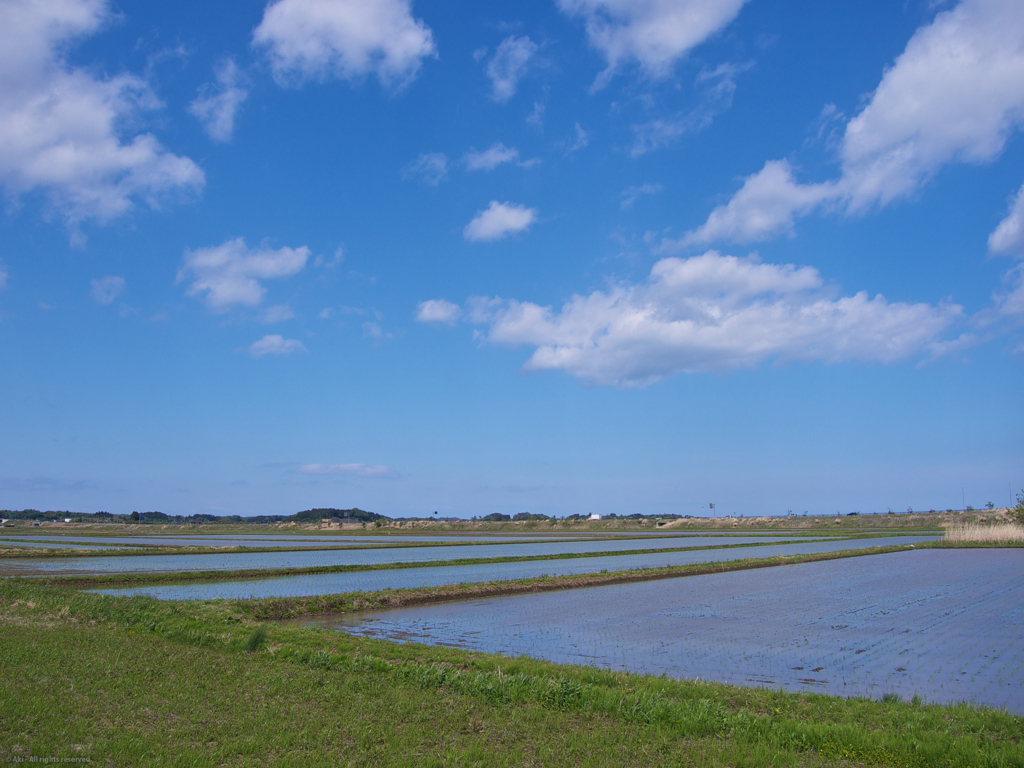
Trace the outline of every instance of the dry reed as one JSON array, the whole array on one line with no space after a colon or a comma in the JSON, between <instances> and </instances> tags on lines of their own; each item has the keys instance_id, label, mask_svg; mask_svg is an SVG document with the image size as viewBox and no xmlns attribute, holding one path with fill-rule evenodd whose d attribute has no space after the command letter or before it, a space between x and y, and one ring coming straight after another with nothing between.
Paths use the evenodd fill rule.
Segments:
<instances>
[{"instance_id":1,"label":"dry reed","mask_svg":"<svg viewBox=\"0 0 1024 768\"><path fill-rule=\"evenodd\" d=\"M945 540L951 542L967 542L1024 543L1024 526L1017 524L1008 523L988 526L967 524L951 526L945 529Z\"/></svg>"}]
</instances>

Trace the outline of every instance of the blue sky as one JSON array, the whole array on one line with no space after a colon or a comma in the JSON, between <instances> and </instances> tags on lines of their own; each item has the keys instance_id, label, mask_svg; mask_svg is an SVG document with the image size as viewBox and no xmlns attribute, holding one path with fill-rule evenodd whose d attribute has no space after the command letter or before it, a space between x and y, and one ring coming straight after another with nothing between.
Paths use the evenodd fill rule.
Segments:
<instances>
[{"instance_id":1,"label":"blue sky","mask_svg":"<svg viewBox=\"0 0 1024 768\"><path fill-rule=\"evenodd\" d=\"M359 507L390 515L590 512L707 514L709 501L723 514L868 512L1006 504L1024 484L1024 8L1010 0L830 3L748 0L553 0L515 4L369 0L283 0L222 5L90 0L0 0L0 362L0 508L284 514L313 506Z\"/></svg>"}]
</instances>

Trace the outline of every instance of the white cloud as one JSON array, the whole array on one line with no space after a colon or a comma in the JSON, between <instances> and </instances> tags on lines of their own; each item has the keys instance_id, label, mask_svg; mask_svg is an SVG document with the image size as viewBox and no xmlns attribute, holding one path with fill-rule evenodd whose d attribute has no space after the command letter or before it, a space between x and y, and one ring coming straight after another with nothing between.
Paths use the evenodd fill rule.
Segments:
<instances>
[{"instance_id":1,"label":"white cloud","mask_svg":"<svg viewBox=\"0 0 1024 768\"><path fill-rule=\"evenodd\" d=\"M938 14L932 22L918 29L882 80L865 108L847 124L839 149L842 166L841 178L824 184L801 185L780 173L786 161L776 161L748 179L736 197L747 196L747 201L720 207L714 211L706 224L688 235L689 241L703 243L719 240L747 241L787 233L795 216L807 214L823 203L855 215L916 193L945 164L953 162L984 163L999 157L1010 134L1024 123L1024 7L1016 0L965 0L954 8ZM748 186L776 182L784 191L779 200L763 197L765 208L755 203Z\"/></svg>"},{"instance_id":2,"label":"white cloud","mask_svg":"<svg viewBox=\"0 0 1024 768\"><path fill-rule=\"evenodd\" d=\"M463 155L463 161L467 168L472 171L480 170L489 171L505 163L519 161L519 151L515 148L506 147L502 142L497 142L486 150L480 151L473 149Z\"/></svg>"},{"instance_id":3,"label":"white cloud","mask_svg":"<svg viewBox=\"0 0 1024 768\"><path fill-rule=\"evenodd\" d=\"M646 183L639 186L630 186L624 189L620 195L620 207L624 210L631 208L639 196L649 194L659 194L664 188L662 184L656 184Z\"/></svg>"},{"instance_id":4,"label":"white cloud","mask_svg":"<svg viewBox=\"0 0 1024 768\"><path fill-rule=\"evenodd\" d=\"M422 301L418 306L416 318L417 322L454 325L462 313L460 305L441 299Z\"/></svg>"},{"instance_id":5,"label":"white cloud","mask_svg":"<svg viewBox=\"0 0 1024 768\"><path fill-rule=\"evenodd\" d=\"M269 324L286 321L294 318L295 314L291 307L287 305L273 305L266 308L260 315L260 320L262 323Z\"/></svg>"},{"instance_id":6,"label":"white cloud","mask_svg":"<svg viewBox=\"0 0 1024 768\"><path fill-rule=\"evenodd\" d=\"M916 356L940 354L950 346L940 336L963 316L960 306L892 303L880 295L870 299L866 292L836 298L836 291L825 288L815 268L766 264L711 252L687 259L665 258L655 264L647 281L640 284L621 283L586 296L573 296L558 312L532 303L498 299L471 299L470 321L489 326L485 337L492 342L536 347L524 370L562 370L592 385L642 386L677 373L722 370L753 366L766 360L813 360L831 364L846 361L890 363Z\"/></svg>"},{"instance_id":7,"label":"white cloud","mask_svg":"<svg viewBox=\"0 0 1024 768\"><path fill-rule=\"evenodd\" d=\"M203 125L210 137L217 141L226 142L233 136L235 115L248 96L248 91L244 86L244 78L232 58L219 63L215 70L217 85L206 84L200 88L198 98L189 106L189 110Z\"/></svg>"},{"instance_id":8,"label":"white cloud","mask_svg":"<svg viewBox=\"0 0 1024 768\"><path fill-rule=\"evenodd\" d=\"M358 463L351 464L338 464L334 465L316 464L310 464L299 467L298 471L303 474L320 475L343 475L372 478L379 477L392 477L396 475L395 471L390 467L379 465L369 465Z\"/></svg>"},{"instance_id":9,"label":"white cloud","mask_svg":"<svg viewBox=\"0 0 1024 768\"><path fill-rule=\"evenodd\" d=\"M499 103L506 102L515 94L519 80L525 73L529 61L539 48L526 36L520 37L510 36L501 42L487 67L487 74L492 83L492 98Z\"/></svg>"},{"instance_id":10,"label":"white cloud","mask_svg":"<svg viewBox=\"0 0 1024 768\"><path fill-rule=\"evenodd\" d=\"M403 178L418 178L428 185L437 186L443 178L447 175L448 159L444 153L423 153L403 170Z\"/></svg>"},{"instance_id":11,"label":"white cloud","mask_svg":"<svg viewBox=\"0 0 1024 768\"><path fill-rule=\"evenodd\" d=\"M286 355L298 352L307 353L306 349L300 341L293 339L285 339L279 334L267 335L250 345L248 349L250 355L254 357L262 357L266 355Z\"/></svg>"},{"instance_id":12,"label":"white cloud","mask_svg":"<svg viewBox=\"0 0 1024 768\"><path fill-rule=\"evenodd\" d=\"M648 76L658 78L669 75L676 60L726 26L736 17L746 0L558 0L558 6L566 14L583 18L589 42L603 54L608 66L598 77L594 87L603 87L620 66L630 61L636 61Z\"/></svg>"},{"instance_id":13,"label":"white cloud","mask_svg":"<svg viewBox=\"0 0 1024 768\"><path fill-rule=\"evenodd\" d=\"M71 44L96 33L112 15L105 0L8 0L0 5L0 183L13 195L41 190L71 224L90 219L105 221L129 211L139 197L155 208L168 193L200 190L204 182L203 173L192 160L167 152L151 133L131 134L130 126L137 123L144 111L163 107L143 80L127 73L103 80L86 70L69 67L64 56Z\"/></svg>"},{"instance_id":14,"label":"white cloud","mask_svg":"<svg viewBox=\"0 0 1024 768\"><path fill-rule=\"evenodd\" d=\"M117 276L108 276L100 279L93 279L91 282L91 294L93 298L98 304L105 305L110 304L125 291L125 281L123 277Z\"/></svg>"},{"instance_id":15,"label":"white cloud","mask_svg":"<svg viewBox=\"0 0 1024 768\"><path fill-rule=\"evenodd\" d=\"M1011 254L1024 257L1024 186L1022 186L1015 197L1007 215L990 235L988 241L990 251L997 254Z\"/></svg>"},{"instance_id":16,"label":"white cloud","mask_svg":"<svg viewBox=\"0 0 1024 768\"><path fill-rule=\"evenodd\" d=\"M990 251L995 254L1011 255L1020 259L1024 259L1024 186L1022 186L1011 203L1009 212L990 235L988 241ZM1024 319L1024 260L1019 260L1016 265L1006 272L1002 280L1010 286L1010 291L1003 293L996 292L993 297L994 308L996 316ZM1024 352L1024 345L1020 345L1014 352Z\"/></svg>"},{"instance_id":17,"label":"white cloud","mask_svg":"<svg viewBox=\"0 0 1024 768\"><path fill-rule=\"evenodd\" d=\"M507 202L503 203L492 200L488 208L479 212L464 229L464 238L471 241L491 241L500 239L508 235L526 230L536 219L538 214L537 210L520 205Z\"/></svg>"},{"instance_id":18,"label":"white cloud","mask_svg":"<svg viewBox=\"0 0 1024 768\"><path fill-rule=\"evenodd\" d=\"M809 185L797 183L793 178L791 165L786 160L768 161L762 170L746 178L742 187L727 204L718 207L712 212L704 225L688 233L676 244L681 246L708 243L721 240L743 243L762 240L791 232L796 215L803 215L836 195L834 183Z\"/></svg>"},{"instance_id":19,"label":"white cloud","mask_svg":"<svg viewBox=\"0 0 1024 768\"><path fill-rule=\"evenodd\" d=\"M220 245L186 251L175 282L190 281L186 294L192 296L203 294L207 306L217 311L223 311L235 304L253 306L259 304L266 290L258 280L282 278L296 274L304 267L310 252L308 247L272 249L264 246L250 250L241 237Z\"/></svg>"},{"instance_id":20,"label":"white cloud","mask_svg":"<svg viewBox=\"0 0 1024 768\"><path fill-rule=\"evenodd\" d=\"M431 30L422 22L412 17L410 0L280 0L267 6L262 21L253 34L253 43L267 49L275 77L282 83L324 78L328 76L352 80L374 73L386 85L406 83L416 76L424 58L435 55L436 50Z\"/></svg>"},{"instance_id":21,"label":"white cloud","mask_svg":"<svg viewBox=\"0 0 1024 768\"><path fill-rule=\"evenodd\" d=\"M916 32L901 55L885 73L868 106L847 125L841 152L849 209L860 210L910 194L931 177L940 166L951 161L983 163L1000 155L1010 132L1024 121L1024 7L1016 0L966 0Z\"/></svg>"}]
</instances>

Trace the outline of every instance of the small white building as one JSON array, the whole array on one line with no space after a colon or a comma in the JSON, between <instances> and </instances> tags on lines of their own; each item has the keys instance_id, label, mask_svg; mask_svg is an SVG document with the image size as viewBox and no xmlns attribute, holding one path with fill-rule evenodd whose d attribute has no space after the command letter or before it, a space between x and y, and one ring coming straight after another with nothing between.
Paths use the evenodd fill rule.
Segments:
<instances>
[{"instance_id":1,"label":"small white building","mask_svg":"<svg viewBox=\"0 0 1024 768\"><path fill-rule=\"evenodd\" d=\"M591 520L601 520L602 516L601 515L596 513L592 513L589 518Z\"/></svg>"},{"instance_id":2,"label":"small white building","mask_svg":"<svg viewBox=\"0 0 1024 768\"><path fill-rule=\"evenodd\" d=\"M72 518L64 518L63 521L64 523L68 523L72 522Z\"/></svg>"}]
</instances>

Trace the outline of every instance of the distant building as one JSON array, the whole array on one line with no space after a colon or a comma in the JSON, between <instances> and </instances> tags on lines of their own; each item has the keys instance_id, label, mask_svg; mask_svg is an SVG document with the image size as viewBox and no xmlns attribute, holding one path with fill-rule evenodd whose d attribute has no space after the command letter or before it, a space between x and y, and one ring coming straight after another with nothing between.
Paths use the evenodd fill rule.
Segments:
<instances>
[{"instance_id":1,"label":"distant building","mask_svg":"<svg viewBox=\"0 0 1024 768\"><path fill-rule=\"evenodd\" d=\"M589 518L591 520L601 520L602 516L601 515L596 513L592 513Z\"/></svg>"},{"instance_id":2,"label":"distant building","mask_svg":"<svg viewBox=\"0 0 1024 768\"><path fill-rule=\"evenodd\" d=\"M63 522L68 523L72 522L72 518L65 518L64 517Z\"/></svg>"}]
</instances>

